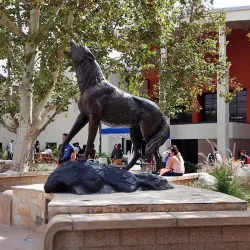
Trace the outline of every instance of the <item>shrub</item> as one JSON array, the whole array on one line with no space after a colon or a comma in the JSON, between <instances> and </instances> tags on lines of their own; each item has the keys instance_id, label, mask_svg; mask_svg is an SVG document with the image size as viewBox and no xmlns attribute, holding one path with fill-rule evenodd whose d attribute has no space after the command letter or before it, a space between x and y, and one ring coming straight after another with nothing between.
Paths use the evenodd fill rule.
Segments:
<instances>
[{"instance_id":1,"label":"shrub","mask_svg":"<svg viewBox=\"0 0 250 250\"><path fill-rule=\"evenodd\" d=\"M100 153L95 155L100 158L107 158L107 163L110 164L111 164L111 157L106 154L107 153Z\"/></svg>"},{"instance_id":2,"label":"shrub","mask_svg":"<svg viewBox=\"0 0 250 250\"><path fill-rule=\"evenodd\" d=\"M230 161L225 160L220 163L216 163L216 164L212 166L210 173L216 178L217 182L213 189L215 191L223 193L242 199L249 201L249 197L245 191L244 187L243 186L243 178L237 178L235 175L235 171L232 166L232 162Z\"/></svg>"},{"instance_id":3,"label":"shrub","mask_svg":"<svg viewBox=\"0 0 250 250\"><path fill-rule=\"evenodd\" d=\"M194 164L190 162L186 161L185 160L184 166L185 164L185 173L197 173L198 168L197 164Z\"/></svg>"},{"instance_id":4,"label":"shrub","mask_svg":"<svg viewBox=\"0 0 250 250\"><path fill-rule=\"evenodd\" d=\"M58 155L58 148L57 150L56 148L52 150L52 155L55 157L59 156Z\"/></svg>"},{"instance_id":5,"label":"shrub","mask_svg":"<svg viewBox=\"0 0 250 250\"><path fill-rule=\"evenodd\" d=\"M6 150L2 152L1 159L3 160L7 160L8 158L8 152Z\"/></svg>"},{"instance_id":6,"label":"shrub","mask_svg":"<svg viewBox=\"0 0 250 250\"><path fill-rule=\"evenodd\" d=\"M54 171L56 168L57 167L56 163L49 164L45 163L44 164L42 163L37 163L39 164L34 164L30 166L29 171Z\"/></svg>"}]
</instances>

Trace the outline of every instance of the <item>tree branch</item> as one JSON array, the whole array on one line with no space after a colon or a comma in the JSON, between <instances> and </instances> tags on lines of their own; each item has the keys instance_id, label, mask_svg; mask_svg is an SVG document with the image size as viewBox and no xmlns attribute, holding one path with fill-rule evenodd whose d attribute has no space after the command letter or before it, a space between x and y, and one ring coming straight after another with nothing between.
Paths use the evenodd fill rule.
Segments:
<instances>
[{"instance_id":1,"label":"tree branch","mask_svg":"<svg viewBox=\"0 0 250 250\"><path fill-rule=\"evenodd\" d=\"M54 110L56 108L53 104L53 106L47 106L41 116L41 117L42 123L50 111Z\"/></svg>"},{"instance_id":2,"label":"tree branch","mask_svg":"<svg viewBox=\"0 0 250 250\"><path fill-rule=\"evenodd\" d=\"M54 87L57 82L58 77L59 73L59 69L64 56L63 51L65 50L66 46L65 40L64 42L63 40L61 48L58 54L57 59L56 69L53 73L52 71L53 83L53 84L50 89L46 95L38 104L36 109L37 111L38 116L40 116L40 114L44 106L47 104L51 97L53 93ZM72 25L74 20L74 15L73 17L74 12L72 11L69 12L67 23L66 25L69 29Z\"/></svg>"},{"instance_id":3,"label":"tree branch","mask_svg":"<svg viewBox=\"0 0 250 250\"><path fill-rule=\"evenodd\" d=\"M57 115L62 112L60 111L62 110L56 110L53 115L49 118L45 124L40 128L37 136L43 131L45 130L48 125L52 122L56 115Z\"/></svg>"},{"instance_id":4,"label":"tree branch","mask_svg":"<svg viewBox=\"0 0 250 250\"><path fill-rule=\"evenodd\" d=\"M16 3L15 5L17 12L17 19L18 27L21 31L22 29L22 22L21 18L20 11L19 3Z\"/></svg>"},{"instance_id":5,"label":"tree branch","mask_svg":"<svg viewBox=\"0 0 250 250\"><path fill-rule=\"evenodd\" d=\"M64 3L63 2L65 1L62 1L60 5L56 6L55 6L54 10L54 14L50 20L48 20L46 27L40 32L44 35L46 34L54 28L57 17L60 10Z\"/></svg>"},{"instance_id":6,"label":"tree branch","mask_svg":"<svg viewBox=\"0 0 250 250\"><path fill-rule=\"evenodd\" d=\"M0 121L0 125L6 129L10 132L12 133L16 133L16 130L12 127L5 123L5 122L1 117Z\"/></svg>"},{"instance_id":7,"label":"tree branch","mask_svg":"<svg viewBox=\"0 0 250 250\"><path fill-rule=\"evenodd\" d=\"M19 29L14 22L9 19L4 12L0 9L0 24L4 25L5 26L10 29L13 33L14 34L20 37L25 37L26 35L22 32L23 31Z\"/></svg>"},{"instance_id":8,"label":"tree branch","mask_svg":"<svg viewBox=\"0 0 250 250\"><path fill-rule=\"evenodd\" d=\"M112 69L112 68L126 57L126 55L121 56L117 61L116 59L115 63L104 69L105 72L107 72Z\"/></svg>"}]
</instances>

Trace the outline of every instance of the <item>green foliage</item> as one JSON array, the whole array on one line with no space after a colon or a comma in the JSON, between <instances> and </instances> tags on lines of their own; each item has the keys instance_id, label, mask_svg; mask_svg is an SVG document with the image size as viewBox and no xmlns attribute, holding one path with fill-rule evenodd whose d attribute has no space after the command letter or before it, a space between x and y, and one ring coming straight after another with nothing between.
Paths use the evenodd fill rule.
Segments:
<instances>
[{"instance_id":1,"label":"green foliage","mask_svg":"<svg viewBox=\"0 0 250 250\"><path fill-rule=\"evenodd\" d=\"M74 1L65 3L61 1L39 2L30 2L3 0L1 4L0 18L5 16L14 24L12 28L4 22L0 22L0 59L6 60L5 70L9 77L1 80L0 99L3 105L0 105L0 117L7 116L12 119L11 127L18 127L18 113L23 107L19 105L20 97L18 93L14 94L10 91L12 83L19 84L32 94L34 107L45 98L49 91L53 90L52 99L46 101L45 105L53 110L63 110L68 104L70 100L75 100L78 95L78 90L74 81L63 74L72 67L70 60L62 60L62 51L66 49L70 39L90 47L107 76L114 72L119 73L122 80L126 81L126 88L137 95L149 71L154 70L159 73L160 85L156 87L156 91L161 90L160 104L165 113L173 117L179 111L178 106L185 106L184 112L200 108L196 100L202 88L213 89L215 85L213 80L218 71L222 72L228 65L217 59L219 51L217 44L218 38L218 28L225 23L224 14L212 11L210 1L189 0L180 2L176 0L169 0L153 1L153 5L146 1L130 0L119 1L113 0L89 1ZM36 58L33 76L29 85L22 84L25 68L31 61L33 54L26 54L25 49L28 43L36 48L34 53ZM31 26L30 15L32 9L39 9L39 26L33 33L29 27ZM113 50L119 51L121 56L117 58L110 58L109 53ZM161 58L160 48L167 48L167 58ZM59 78L55 82L54 75L57 70ZM144 74L138 74L141 70Z\"/></svg>"},{"instance_id":2,"label":"green foliage","mask_svg":"<svg viewBox=\"0 0 250 250\"><path fill-rule=\"evenodd\" d=\"M216 191L224 193L242 199L246 200L250 200L243 187L242 188L243 182L243 181L238 178L235 178L234 174L234 170L233 170L231 165L225 162L222 162L221 164L211 171L211 174L215 176L217 182L214 188L215 190Z\"/></svg>"},{"instance_id":3,"label":"green foliage","mask_svg":"<svg viewBox=\"0 0 250 250\"><path fill-rule=\"evenodd\" d=\"M52 154L54 157L58 156L58 150L59 149L55 148L53 149L52 150Z\"/></svg>"},{"instance_id":4,"label":"green foliage","mask_svg":"<svg viewBox=\"0 0 250 250\"><path fill-rule=\"evenodd\" d=\"M1 156L1 160L7 160L8 158L8 154L6 150L2 152Z\"/></svg>"},{"instance_id":5,"label":"green foliage","mask_svg":"<svg viewBox=\"0 0 250 250\"><path fill-rule=\"evenodd\" d=\"M107 158L107 163L110 164L111 164L111 157L105 153L98 153L96 154L98 158Z\"/></svg>"},{"instance_id":6,"label":"green foliage","mask_svg":"<svg viewBox=\"0 0 250 250\"><path fill-rule=\"evenodd\" d=\"M197 173L198 168L197 164L194 164L190 162L186 161L184 162L185 168L185 173Z\"/></svg>"},{"instance_id":7,"label":"green foliage","mask_svg":"<svg viewBox=\"0 0 250 250\"><path fill-rule=\"evenodd\" d=\"M229 194L230 191L232 186L233 176L234 173L231 167L224 163L221 164L211 171L211 173L212 175L216 177L217 183L215 187L216 190L223 193Z\"/></svg>"},{"instance_id":8,"label":"green foliage","mask_svg":"<svg viewBox=\"0 0 250 250\"><path fill-rule=\"evenodd\" d=\"M56 163L49 164L45 163L44 164L40 163L39 164L35 164L31 166L29 170L32 171L53 171L55 170L57 166Z\"/></svg>"},{"instance_id":9,"label":"green foliage","mask_svg":"<svg viewBox=\"0 0 250 250\"><path fill-rule=\"evenodd\" d=\"M224 13L214 12L209 4L213 1L201 1L189 0L180 2L179 11L174 10L174 14L171 18L172 25L169 25L165 32L162 33L162 38L163 44L167 50L167 54L160 65L160 84L156 90L160 89L160 104L165 113L174 118L178 112L183 112L187 113L195 111L200 111L201 107L198 102L197 97L202 94L203 89L212 92L216 91L217 80L221 85L227 73L227 69L231 63L226 62L226 58L219 57L220 49L218 42L219 28L224 27L221 34L230 32L225 26L225 17ZM240 90L240 86L234 79L230 79L229 85L235 89L234 93L226 92L221 94L228 103L232 99L236 92ZM164 27L164 17L162 17L162 27Z\"/></svg>"}]
</instances>

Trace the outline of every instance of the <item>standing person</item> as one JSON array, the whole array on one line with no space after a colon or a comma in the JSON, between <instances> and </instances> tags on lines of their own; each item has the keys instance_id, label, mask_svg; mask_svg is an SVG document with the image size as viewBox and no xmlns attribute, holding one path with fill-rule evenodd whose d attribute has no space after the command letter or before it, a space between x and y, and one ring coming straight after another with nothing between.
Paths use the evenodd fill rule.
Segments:
<instances>
[{"instance_id":1,"label":"standing person","mask_svg":"<svg viewBox=\"0 0 250 250\"><path fill-rule=\"evenodd\" d=\"M245 150L241 150L240 153L241 157L240 155L240 159L242 163L242 165L250 164L250 156L247 155Z\"/></svg>"},{"instance_id":2,"label":"standing person","mask_svg":"<svg viewBox=\"0 0 250 250\"><path fill-rule=\"evenodd\" d=\"M217 153L217 149L214 145L214 151L209 154L207 158L207 160L210 164L217 163L215 162L219 163L222 162L222 158L218 152Z\"/></svg>"},{"instance_id":3,"label":"standing person","mask_svg":"<svg viewBox=\"0 0 250 250\"><path fill-rule=\"evenodd\" d=\"M115 144L112 152L111 157L112 159L115 158L115 152L117 149L117 144Z\"/></svg>"},{"instance_id":4,"label":"standing person","mask_svg":"<svg viewBox=\"0 0 250 250\"><path fill-rule=\"evenodd\" d=\"M13 158L13 146L14 140L10 140L12 141L7 145L6 149L8 154L8 160L12 160Z\"/></svg>"},{"instance_id":5,"label":"standing person","mask_svg":"<svg viewBox=\"0 0 250 250\"><path fill-rule=\"evenodd\" d=\"M114 154L116 161L118 159L122 159L123 155L122 148L121 150L121 145L120 142L117 146L117 148L114 153L116 154Z\"/></svg>"},{"instance_id":6,"label":"standing person","mask_svg":"<svg viewBox=\"0 0 250 250\"><path fill-rule=\"evenodd\" d=\"M68 161L74 161L76 158L76 154L74 148L72 144L67 144L65 147L63 157L61 158L58 157L58 160L57 165L59 168L60 164L61 164ZM66 138L68 134L66 133L64 133L62 137L63 142ZM60 152L60 149L62 144L60 144L58 148L58 152Z\"/></svg>"},{"instance_id":7,"label":"standing person","mask_svg":"<svg viewBox=\"0 0 250 250\"><path fill-rule=\"evenodd\" d=\"M76 142L74 146L75 148L76 157L78 158L80 153L79 153L81 149L80 144L79 146L79 142Z\"/></svg>"},{"instance_id":8,"label":"standing person","mask_svg":"<svg viewBox=\"0 0 250 250\"><path fill-rule=\"evenodd\" d=\"M40 153L40 142L37 140L35 144L35 154Z\"/></svg>"},{"instance_id":9,"label":"standing person","mask_svg":"<svg viewBox=\"0 0 250 250\"><path fill-rule=\"evenodd\" d=\"M79 142L76 142L76 146L78 149L79 152L81 149L80 144L79 146Z\"/></svg>"},{"instance_id":10,"label":"standing person","mask_svg":"<svg viewBox=\"0 0 250 250\"><path fill-rule=\"evenodd\" d=\"M123 153L121 148L121 144L118 144L116 149L114 149L114 157L112 162L115 164L120 165L122 164L123 157Z\"/></svg>"},{"instance_id":11,"label":"standing person","mask_svg":"<svg viewBox=\"0 0 250 250\"><path fill-rule=\"evenodd\" d=\"M75 153L76 153L77 156L79 151L79 146L78 148L77 143L74 143L73 145Z\"/></svg>"},{"instance_id":12,"label":"standing person","mask_svg":"<svg viewBox=\"0 0 250 250\"><path fill-rule=\"evenodd\" d=\"M184 174L185 170L184 161L177 147L178 146L173 145L170 150L172 151L170 153L171 157L169 161L169 167L164 169L161 169L160 174L160 176L181 176Z\"/></svg>"}]
</instances>

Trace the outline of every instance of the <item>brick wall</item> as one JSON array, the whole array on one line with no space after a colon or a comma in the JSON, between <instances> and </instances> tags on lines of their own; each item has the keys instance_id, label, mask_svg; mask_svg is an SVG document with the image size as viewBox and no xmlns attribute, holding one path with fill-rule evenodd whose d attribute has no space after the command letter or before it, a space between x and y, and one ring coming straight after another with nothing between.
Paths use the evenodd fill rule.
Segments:
<instances>
[{"instance_id":1,"label":"brick wall","mask_svg":"<svg viewBox=\"0 0 250 250\"><path fill-rule=\"evenodd\" d=\"M207 140L203 139L199 139L198 142L198 152L196 153L202 153L207 157L210 152L211 154L212 149L210 145ZM203 157L199 155L198 158L198 162L200 163L204 161L204 158ZM212 144L213 143L217 144L217 139L211 139L209 140Z\"/></svg>"},{"instance_id":2,"label":"brick wall","mask_svg":"<svg viewBox=\"0 0 250 250\"><path fill-rule=\"evenodd\" d=\"M248 139L230 139L230 150L233 150L233 146L235 142L236 143L235 158L238 158L238 151L242 150L243 149L247 151L247 154L250 154L250 140Z\"/></svg>"},{"instance_id":3,"label":"brick wall","mask_svg":"<svg viewBox=\"0 0 250 250\"><path fill-rule=\"evenodd\" d=\"M54 238L54 250L69 250L73 249L82 250L96 250L98 249L107 250L164 250L168 249L175 250L221 250L225 249L230 250L245 250L250 249L250 226L209 226L205 227L193 227L171 228L151 228L129 229L103 230L95 230L71 232L67 231L62 231L56 234Z\"/></svg>"},{"instance_id":4,"label":"brick wall","mask_svg":"<svg viewBox=\"0 0 250 250\"><path fill-rule=\"evenodd\" d=\"M250 139L230 139L229 144L229 148L232 152L233 154L233 149L234 143L236 143L235 158L238 159L238 151L242 150L242 149L246 150L249 155L250 155ZM202 153L206 155L207 156L211 151L212 150L210 144L204 139L199 139L198 142L198 153ZM200 156L199 155L198 160L199 163L204 161L204 158ZM211 139L210 142L217 143L217 140L215 139Z\"/></svg>"}]
</instances>

